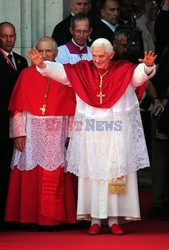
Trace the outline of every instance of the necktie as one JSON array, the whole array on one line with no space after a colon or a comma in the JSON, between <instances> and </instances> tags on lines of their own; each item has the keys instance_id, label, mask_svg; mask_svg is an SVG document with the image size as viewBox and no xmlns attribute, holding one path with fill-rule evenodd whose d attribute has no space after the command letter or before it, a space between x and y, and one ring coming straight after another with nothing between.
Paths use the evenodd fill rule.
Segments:
<instances>
[{"instance_id":1,"label":"necktie","mask_svg":"<svg viewBox=\"0 0 169 250\"><path fill-rule=\"evenodd\" d=\"M12 57L14 57L10 54L9 53L8 58L10 62L10 64L15 70L16 68L13 62Z\"/></svg>"}]
</instances>

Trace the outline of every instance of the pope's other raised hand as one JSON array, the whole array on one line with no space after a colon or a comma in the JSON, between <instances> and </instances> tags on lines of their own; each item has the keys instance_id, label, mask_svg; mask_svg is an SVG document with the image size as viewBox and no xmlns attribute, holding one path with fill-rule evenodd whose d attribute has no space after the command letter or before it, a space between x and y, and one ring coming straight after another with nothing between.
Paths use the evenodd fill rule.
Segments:
<instances>
[{"instance_id":1,"label":"pope's other raised hand","mask_svg":"<svg viewBox=\"0 0 169 250\"><path fill-rule=\"evenodd\" d=\"M144 59L139 59L139 62L145 63L147 67L153 66L155 60L157 56L158 55L155 55L153 51L148 51L150 52L144 52Z\"/></svg>"}]
</instances>

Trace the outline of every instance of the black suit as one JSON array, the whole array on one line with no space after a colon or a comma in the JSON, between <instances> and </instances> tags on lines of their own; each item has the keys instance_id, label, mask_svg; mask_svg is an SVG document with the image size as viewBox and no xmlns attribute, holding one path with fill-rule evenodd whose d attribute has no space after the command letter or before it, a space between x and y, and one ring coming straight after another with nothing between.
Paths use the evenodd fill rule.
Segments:
<instances>
[{"instance_id":1,"label":"black suit","mask_svg":"<svg viewBox=\"0 0 169 250\"><path fill-rule=\"evenodd\" d=\"M71 40L72 36L72 35L69 30L70 26L70 21L72 16L71 14L68 16L62 21L56 25L54 29L52 34L52 38L54 38L57 43L58 47L59 46L63 45Z\"/></svg>"},{"instance_id":2,"label":"black suit","mask_svg":"<svg viewBox=\"0 0 169 250\"><path fill-rule=\"evenodd\" d=\"M164 111L160 117L161 118L153 118L152 123L152 178L152 182L153 206L164 207L164 217L165 215L165 211L166 201L169 205L169 155L168 151L169 145L169 139L161 139L157 138L157 127L163 133L169 135L168 126L169 128L169 97L168 93L169 83L169 48L161 58L157 72L153 80L159 96L162 99L167 99L168 101ZM169 220L169 211L167 207L167 216Z\"/></svg>"},{"instance_id":3,"label":"black suit","mask_svg":"<svg viewBox=\"0 0 169 250\"><path fill-rule=\"evenodd\" d=\"M14 70L7 62L0 50L0 223L3 221L5 205L7 193L8 186L8 182L10 170L10 166L11 158L13 150L13 143L12 139L9 139L9 121L10 113L8 110L8 104L13 88L21 70L28 66L27 61L25 58L15 53L14 54L17 70Z\"/></svg>"},{"instance_id":4,"label":"black suit","mask_svg":"<svg viewBox=\"0 0 169 250\"><path fill-rule=\"evenodd\" d=\"M104 22L103 23L100 19L97 24L94 28L92 32L90 37L92 41L93 41L99 38L103 38L108 39L112 44L113 42L114 32L110 29L108 25L107 26Z\"/></svg>"},{"instance_id":5,"label":"black suit","mask_svg":"<svg viewBox=\"0 0 169 250\"><path fill-rule=\"evenodd\" d=\"M154 30L156 38L157 56L158 54L157 59L159 61L163 52L163 51L165 48L169 43L169 32L168 32L166 27L169 25L169 11L165 11L161 9L158 14L155 21L155 25Z\"/></svg>"}]
</instances>

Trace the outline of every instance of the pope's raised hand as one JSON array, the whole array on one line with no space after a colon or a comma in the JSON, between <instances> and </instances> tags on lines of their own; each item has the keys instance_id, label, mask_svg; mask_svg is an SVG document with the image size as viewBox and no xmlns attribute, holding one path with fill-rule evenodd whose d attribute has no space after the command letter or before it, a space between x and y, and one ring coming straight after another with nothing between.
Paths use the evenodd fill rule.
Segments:
<instances>
[{"instance_id":1,"label":"pope's raised hand","mask_svg":"<svg viewBox=\"0 0 169 250\"><path fill-rule=\"evenodd\" d=\"M139 62L145 63L147 67L148 66L152 66L153 65L155 60L157 56L158 55L155 55L153 51L148 51L150 52L144 52L144 59L139 59Z\"/></svg>"},{"instance_id":2,"label":"pope's raised hand","mask_svg":"<svg viewBox=\"0 0 169 250\"><path fill-rule=\"evenodd\" d=\"M42 56L36 48L32 48L34 49L30 49L28 52L27 56L34 64L40 68L44 68L45 66L45 64L44 64Z\"/></svg>"}]
</instances>

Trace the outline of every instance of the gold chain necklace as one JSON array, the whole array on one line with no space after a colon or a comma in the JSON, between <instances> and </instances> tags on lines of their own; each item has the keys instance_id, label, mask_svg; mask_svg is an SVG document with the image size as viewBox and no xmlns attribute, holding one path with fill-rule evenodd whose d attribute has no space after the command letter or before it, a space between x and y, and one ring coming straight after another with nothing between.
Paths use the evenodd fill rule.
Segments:
<instances>
[{"instance_id":1,"label":"gold chain necklace","mask_svg":"<svg viewBox=\"0 0 169 250\"><path fill-rule=\"evenodd\" d=\"M100 104L102 104L103 97L105 97L105 94L102 93L103 81L103 77L107 74L109 70L108 70L103 74L101 75L98 71L100 78L100 85L99 83L100 92L101 93L97 94L97 97L101 98L100 99Z\"/></svg>"},{"instance_id":2,"label":"gold chain necklace","mask_svg":"<svg viewBox=\"0 0 169 250\"><path fill-rule=\"evenodd\" d=\"M45 115L46 109L46 102L48 95L49 87L50 83L50 79L49 77L47 83L44 97L43 105L44 106L40 107L40 109L42 113L42 115Z\"/></svg>"}]
</instances>

